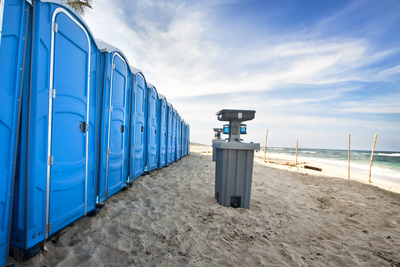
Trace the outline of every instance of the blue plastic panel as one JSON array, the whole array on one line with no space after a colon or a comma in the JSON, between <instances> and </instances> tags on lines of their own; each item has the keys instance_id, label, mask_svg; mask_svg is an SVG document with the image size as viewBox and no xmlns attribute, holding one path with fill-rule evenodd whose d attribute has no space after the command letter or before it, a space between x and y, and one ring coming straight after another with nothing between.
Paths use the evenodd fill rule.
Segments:
<instances>
[{"instance_id":1,"label":"blue plastic panel","mask_svg":"<svg viewBox=\"0 0 400 267\"><path fill-rule=\"evenodd\" d=\"M3 23L4 6L4 0L0 0L0 49L1 47L1 34L3 31L2 27Z\"/></svg>"},{"instance_id":2,"label":"blue plastic panel","mask_svg":"<svg viewBox=\"0 0 400 267\"><path fill-rule=\"evenodd\" d=\"M147 134L146 120L147 102L147 88L146 83L144 77L140 74L135 74L136 82L135 90L136 110L136 115L134 119L135 123L135 129L134 140L135 146L134 151L134 179L135 179L144 173L147 162Z\"/></svg>"},{"instance_id":3,"label":"blue plastic panel","mask_svg":"<svg viewBox=\"0 0 400 267\"><path fill-rule=\"evenodd\" d=\"M189 156L190 152L190 127L188 124L188 132L187 137L188 135L188 142L187 140L188 144L188 151L187 152Z\"/></svg>"},{"instance_id":4,"label":"blue plastic panel","mask_svg":"<svg viewBox=\"0 0 400 267\"><path fill-rule=\"evenodd\" d=\"M155 134L156 144L156 151L155 164L155 168L157 168L159 167L160 155L160 103L158 95L157 94L157 98L155 102L156 104L156 120L157 126Z\"/></svg>"},{"instance_id":5,"label":"blue plastic panel","mask_svg":"<svg viewBox=\"0 0 400 267\"><path fill-rule=\"evenodd\" d=\"M31 75L31 86L24 91L24 95L29 93L23 102L21 128L21 147L16 178L13 219L11 235L11 246L28 249L42 241L48 236L93 209L95 205L95 159L96 91L98 50L90 33L83 21L82 22L66 4L35 1L34 28L32 44L33 50L29 50L28 58L32 57L32 67L27 74L28 83ZM88 123L89 132L79 132L81 123ZM55 99L50 98L50 91L55 88ZM52 33L53 22L57 22L57 31ZM46 232L46 225L51 223L51 231ZM49 164L49 155L53 156L53 165ZM69 148L65 145L74 143ZM50 110L50 99L53 106Z\"/></svg>"},{"instance_id":6,"label":"blue plastic panel","mask_svg":"<svg viewBox=\"0 0 400 267\"><path fill-rule=\"evenodd\" d=\"M129 102L129 104L127 104L127 116L129 113L129 133L127 133L126 138L127 140L128 138L127 144L128 149L127 160L128 160L127 165L126 164L128 170L127 174L129 178L129 182L130 182L135 179L134 178L134 167L135 147L134 149L135 143L135 120L134 122L135 114L135 108L136 98L135 100L136 75L131 72L130 71L130 75L131 84L129 92L130 90L130 96L128 96Z\"/></svg>"},{"instance_id":7,"label":"blue plastic panel","mask_svg":"<svg viewBox=\"0 0 400 267\"><path fill-rule=\"evenodd\" d=\"M13 174L15 162L15 151L17 127L19 112L21 83L23 78L21 69L24 67L24 39L25 35L27 14L25 1L7 1L7 3L1 0L0 7L0 28L1 32L0 39L0 149L0 250L0 266L5 265L8 254L8 244L9 236L12 196L12 190L14 178Z\"/></svg>"},{"instance_id":8,"label":"blue plastic panel","mask_svg":"<svg viewBox=\"0 0 400 267\"><path fill-rule=\"evenodd\" d=\"M112 71L112 78L111 82L112 86L111 91L111 97L110 101L112 107L109 130L109 148L108 173L107 175L108 179L107 183L108 197L117 192L125 185L124 172L124 142L125 144L124 135L125 137L124 127L126 127L125 118L126 95L127 91L127 76L128 76L126 63L118 56L114 56L112 61L115 67Z\"/></svg>"},{"instance_id":9,"label":"blue plastic panel","mask_svg":"<svg viewBox=\"0 0 400 267\"><path fill-rule=\"evenodd\" d=\"M185 156L184 155L184 122L182 119L181 124L181 157Z\"/></svg>"},{"instance_id":10,"label":"blue plastic panel","mask_svg":"<svg viewBox=\"0 0 400 267\"><path fill-rule=\"evenodd\" d=\"M187 154L188 144L187 142L188 140L188 135L187 137L188 131L188 126L186 122L185 125L185 157L188 153Z\"/></svg>"},{"instance_id":11,"label":"blue plastic panel","mask_svg":"<svg viewBox=\"0 0 400 267\"><path fill-rule=\"evenodd\" d=\"M176 158L178 161L181 157L181 118L178 114L177 117L177 139L176 152L177 150Z\"/></svg>"},{"instance_id":12,"label":"blue plastic panel","mask_svg":"<svg viewBox=\"0 0 400 267\"><path fill-rule=\"evenodd\" d=\"M182 156L183 158L186 154L186 125L184 121L182 121Z\"/></svg>"},{"instance_id":13,"label":"blue plastic panel","mask_svg":"<svg viewBox=\"0 0 400 267\"><path fill-rule=\"evenodd\" d=\"M173 109L172 118L172 137L171 154L171 160L172 162L176 161L176 141L177 129L176 125L177 118L177 114L175 109Z\"/></svg>"},{"instance_id":14,"label":"blue plastic panel","mask_svg":"<svg viewBox=\"0 0 400 267\"><path fill-rule=\"evenodd\" d=\"M188 137L189 133L189 127L187 123L186 125L186 132L185 134L186 138L185 143L186 141L186 155L188 155L189 145L189 135Z\"/></svg>"},{"instance_id":15,"label":"blue plastic panel","mask_svg":"<svg viewBox=\"0 0 400 267\"><path fill-rule=\"evenodd\" d=\"M173 127L172 123L173 113L173 108L171 105L167 105L167 127L167 162L166 164L168 165L172 163L172 131Z\"/></svg>"},{"instance_id":16,"label":"blue plastic panel","mask_svg":"<svg viewBox=\"0 0 400 267\"><path fill-rule=\"evenodd\" d=\"M58 25L58 31L54 33L54 56L53 87L56 91L56 96L52 101L51 155L54 159L54 163L50 168L50 186L49 221L52 225L50 234L57 231L85 214L86 194L88 134L85 128L88 121L89 81L90 41L87 35L67 14L60 12L55 16L55 21Z\"/></svg>"},{"instance_id":17,"label":"blue plastic panel","mask_svg":"<svg viewBox=\"0 0 400 267\"><path fill-rule=\"evenodd\" d=\"M130 149L129 145L130 139L129 141L130 131L130 118L131 114L130 110L131 92L132 82L131 84L132 77L132 73L130 72L130 68L128 67L127 71L128 71L126 79L127 79L127 89L125 95L126 100L125 101L125 115L124 136L124 149L123 176L124 182L125 184L131 181L132 179L130 173L129 157Z\"/></svg>"},{"instance_id":18,"label":"blue plastic panel","mask_svg":"<svg viewBox=\"0 0 400 267\"><path fill-rule=\"evenodd\" d=\"M148 153L148 157L149 163L148 165L149 171L154 169L157 168L157 149L159 141L157 137L157 116L156 107L157 109L158 96L156 90L152 87L150 87L148 93L149 94L148 101L148 141L148 147L149 145Z\"/></svg>"},{"instance_id":19,"label":"blue plastic panel","mask_svg":"<svg viewBox=\"0 0 400 267\"><path fill-rule=\"evenodd\" d=\"M159 127L160 131L159 152L159 166L160 168L166 165L166 155L167 149L166 151L167 143L167 112L166 101L165 99L161 99L159 100L160 112Z\"/></svg>"}]
</instances>

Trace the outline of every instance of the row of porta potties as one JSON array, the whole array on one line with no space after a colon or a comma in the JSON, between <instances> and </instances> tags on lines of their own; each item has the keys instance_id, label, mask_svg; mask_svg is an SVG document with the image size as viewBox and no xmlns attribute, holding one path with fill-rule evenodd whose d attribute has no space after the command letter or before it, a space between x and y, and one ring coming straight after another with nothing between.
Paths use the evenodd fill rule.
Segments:
<instances>
[{"instance_id":1,"label":"row of porta potties","mask_svg":"<svg viewBox=\"0 0 400 267\"><path fill-rule=\"evenodd\" d=\"M143 73L129 65L128 60L122 51L100 40L96 40L85 22L66 4L57 0L0 0L0 148L0 267L5 264L10 251L18 251L18 255L33 255L43 241L82 216L95 213L105 200L123 188L129 187L135 179L141 175L170 164L189 154L190 127L163 95L159 94L155 86L147 82Z\"/></svg>"}]
</instances>

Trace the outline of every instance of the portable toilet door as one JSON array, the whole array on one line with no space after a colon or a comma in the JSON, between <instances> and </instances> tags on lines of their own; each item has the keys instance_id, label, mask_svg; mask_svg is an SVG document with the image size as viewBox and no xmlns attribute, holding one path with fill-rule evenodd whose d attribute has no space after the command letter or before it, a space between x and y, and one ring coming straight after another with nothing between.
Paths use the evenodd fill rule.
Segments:
<instances>
[{"instance_id":1,"label":"portable toilet door","mask_svg":"<svg viewBox=\"0 0 400 267\"><path fill-rule=\"evenodd\" d=\"M158 167L157 150L158 145L159 141L157 137L158 136L157 131L157 114L156 110L157 110L158 95L156 89L153 84L147 83L148 91L148 129L148 171L154 170Z\"/></svg>"},{"instance_id":2,"label":"portable toilet door","mask_svg":"<svg viewBox=\"0 0 400 267\"><path fill-rule=\"evenodd\" d=\"M181 125L181 156L183 159L184 155L184 149L185 145L184 141L185 137L184 134L185 130L184 125L184 123L185 125L184 120L182 120Z\"/></svg>"},{"instance_id":3,"label":"portable toilet door","mask_svg":"<svg viewBox=\"0 0 400 267\"><path fill-rule=\"evenodd\" d=\"M174 128L175 132L175 137L174 141L175 145L175 161L178 161L179 160L178 153L178 143L179 129L178 125L179 119L179 115L176 111L175 124Z\"/></svg>"},{"instance_id":4,"label":"portable toilet door","mask_svg":"<svg viewBox=\"0 0 400 267\"><path fill-rule=\"evenodd\" d=\"M189 156L190 152L190 126L188 123L188 131L187 135L188 141L187 140L188 146L188 151L187 152Z\"/></svg>"},{"instance_id":5,"label":"portable toilet door","mask_svg":"<svg viewBox=\"0 0 400 267\"><path fill-rule=\"evenodd\" d=\"M168 102L167 103L167 140L166 165L168 165L172 163L172 133L173 127L172 123L173 113L173 109L172 105Z\"/></svg>"},{"instance_id":6,"label":"portable toilet door","mask_svg":"<svg viewBox=\"0 0 400 267\"><path fill-rule=\"evenodd\" d=\"M185 126L186 124L184 120L182 122L182 157L183 157L187 154L185 153L186 149L186 141L185 143L186 138L185 134L186 132L186 128Z\"/></svg>"},{"instance_id":7,"label":"portable toilet door","mask_svg":"<svg viewBox=\"0 0 400 267\"><path fill-rule=\"evenodd\" d=\"M90 144L95 143L97 71L99 51L93 37L85 23L67 4L57 1L34 1L34 10L32 19L34 24L31 56L30 81L28 102L23 100L23 117L21 125L21 150L18 174L16 178L13 219L10 242L13 247L29 249L82 216L95 209L95 146ZM22 147L26 147L27 151L23 153Z\"/></svg>"},{"instance_id":8,"label":"portable toilet door","mask_svg":"<svg viewBox=\"0 0 400 267\"><path fill-rule=\"evenodd\" d=\"M126 143L125 130L128 124L127 115L127 101L130 83L130 72L126 58L120 50L100 40L96 40L101 50L100 49L101 56L106 58L105 63L102 67L103 80L102 93L103 97L101 135L101 148L100 150L101 156L99 184L99 202L101 202L117 192L126 186Z\"/></svg>"},{"instance_id":9,"label":"portable toilet door","mask_svg":"<svg viewBox=\"0 0 400 267\"><path fill-rule=\"evenodd\" d=\"M177 114L177 147L176 151L177 149L177 153L176 157L178 161L181 157L181 118L179 114Z\"/></svg>"},{"instance_id":10,"label":"portable toilet door","mask_svg":"<svg viewBox=\"0 0 400 267\"><path fill-rule=\"evenodd\" d=\"M157 127L156 134L156 139L157 143L156 150L156 168L161 168L159 167L160 157L160 148L161 150L160 143L160 119L161 121L160 114L160 103L159 98L157 93L156 110Z\"/></svg>"},{"instance_id":11,"label":"portable toilet door","mask_svg":"<svg viewBox=\"0 0 400 267\"><path fill-rule=\"evenodd\" d=\"M134 179L134 158L135 150L134 146L135 124L134 118L135 114L135 102L136 104L135 95L135 74L139 71L135 68L130 65L130 79L129 94L128 98L129 100L129 104L127 104L127 114L129 114L129 120L126 128L127 130L126 136L127 142L126 151L127 149L127 154L126 158L127 162L126 164L127 168L127 186L131 186Z\"/></svg>"},{"instance_id":12,"label":"portable toilet door","mask_svg":"<svg viewBox=\"0 0 400 267\"><path fill-rule=\"evenodd\" d=\"M181 116L180 127L180 147L181 147L180 152L180 156L182 159L183 155L183 126L182 128L183 124L183 120Z\"/></svg>"},{"instance_id":13,"label":"portable toilet door","mask_svg":"<svg viewBox=\"0 0 400 267\"><path fill-rule=\"evenodd\" d=\"M175 108L173 108L172 117L172 135L171 156L172 162L175 162L176 160L176 125L177 113Z\"/></svg>"},{"instance_id":14,"label":"portable toilet door","mask_svg":"<svg viewBox=\"0 0 400 267\"><path fill-rule=\"evenodd\" d=\"M185 157L188 153L187 154L188 145L187 141L188 139L187 137L188 129L186 121L184 127L185 125Z\"/></svg>"},{"instance_id":15,"label":"portable toilet door","mask_svg":"<svg viewBox=\"0 0 400 267\"><path fill-rule=\"evenodd\" d=\"M190 124L186 123L186 155L190 154L189 153L190 144L189 143L189 125Z\"/></svg>"},{"instance_id":16,"label":"portable toilet door","mask_svg":"<svg viewBox=\"0 0 400 267\"><path fill-rule=\"evenodd\" d=\"M185 129L185 157L187 154L187 150L188 146L187 141L188 140L187 137L188 127L187 129L187 124L186 121L184 125Z\"/></svg>"},{"instance_id":17,"label":"portable toilet door","mask_svg":"<svg viewBox=\"0 0 400 267\"><path fill-rule=\"evenodd\" d=\"M0 266L4 265L8 259L9 240L11 225L13 194L15 172L18 146L20 114L21 114L22 90L30 82L25 78L29 71L29 57L24 56L28 45L24 46L28 38L27 23L32 15L32 9L26 1L8 1L0 0L0 97L0 198Z\"/></svg>"},{"instance_id":18,"label":"portable toilet door","mask_svg":"<svg viewBox=\"0 0 400 267\"><path fill-rule=\"evenodd\" d=\"M133 144L133 159L130 161L133 166L131 170L133 173L133 179L135 179L141 175L146 171L147 161L147 118L147 87L145 78L142 72L136 71L133 79L135 99L134 114L132 114L134 127L133 136L130 137L134 140Z\"/></svg>"},{"instance_id":19,"label":"portable toilet door","mask_svg":"<svg viewBox=\"0 0 400 267\"><path fill-rule=\"evenodd\" d=\"M167 129L168 115L166 102L167 102L165 97L161 94L159 94L160 117L159 124L159 133L160 131L159 138L160 138L159 145L159 168L166 166L167 152Z\"/></svg>"},{"instance_id":20,"label":"portable toilet door","mask_svg":"<svg viewBox=\"0 0 400 267\"><path fill-rule=\"evenodd\" d=\"M179 124L180 130L180 155L179 153L180 158L182 158L183 146L183 141L182 143L183 138L182 137L183 133L182 122L183 121L181 116L180 121L180 126Z\"/></svg>"}]
</instances>

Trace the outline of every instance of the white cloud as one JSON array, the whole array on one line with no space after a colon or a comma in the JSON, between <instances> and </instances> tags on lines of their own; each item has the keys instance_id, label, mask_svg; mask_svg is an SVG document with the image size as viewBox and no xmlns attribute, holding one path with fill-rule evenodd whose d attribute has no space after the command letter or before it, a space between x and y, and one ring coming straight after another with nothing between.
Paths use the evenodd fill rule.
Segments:
<instances>
[{"instance_id":1,"label":"white cloud","mask_svg":"<svg viewBox=\"0 0 400 267\"><path fill-rule=\"evenodd\" d=\"M334 125L345 128L362 122L356 120L333 117L326 118L306 115L326 108L318 103L339 98L348 92L360 89L356 85L335 86L327 90L325 85L356 81L364 82L379 81L391 81L400 71L400 65L383 70L376 64L399 52L392 48L380 49L372 44L371 39L338 34L328 37L323 35L324 31L358 8L356 2L346 9L328 18L324 18L316 26L295 32L288 30L279 34L242 35L247 27L255 27L247 24L234 25L227 24L221 25L214 24L217 15L214 10L215 5L236 3L241 1L227 0L194 2L143 0L138 0L133 3L116 1L96 0L93 4L93 11L86 15L85 19L96 37L108 42L123 51L132 65L142 70L149 81L174 105L185 120L192 124L192 135L201 138L208 135L217 121L214 113L223 108L257 109L257 124L264 126L270 124L298 131L304 127ZM339 103L333 110L338 113L399 113L400 106L394 101L400 99L398 94L371 100ZM253 91L258 91L265 96L265 91L278 90L285 84L324 85L324 89L312 96L296 97L287 96L261 97ZM184 97L218 94L214 97L241 92L227 100L206 102L210 99L186 101ZM387 127L393 130L393 125L388 122ZM261 135L264 130L257 130L257 134ZM252 94L242 94L252 90ZM382 129L386 123L381 121ZM292 113L297 109L298 114Z\"/></svg>"},{"instance_id":2,"label":"white cloud","mask_svg":"<svg viewBox=\"0 0 400 267\"><path fill-rule=\"evenodd\" d=\"M361 103L357 102L350 102L345 101L341 103L338 109L344 112L366 113L373 114L400 114L400 93L395 93L393 94L385 95L381 96L377 96L372 99L366 100ZM400 120L399 122L399 129L400 127Z\"/></svg>"}]
</instances>

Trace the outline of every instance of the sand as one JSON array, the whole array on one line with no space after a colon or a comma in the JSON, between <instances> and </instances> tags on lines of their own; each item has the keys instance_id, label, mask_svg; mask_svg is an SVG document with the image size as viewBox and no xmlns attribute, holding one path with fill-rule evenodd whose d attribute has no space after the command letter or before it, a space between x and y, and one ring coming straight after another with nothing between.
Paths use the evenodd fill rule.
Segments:
<instances>
[{"instance_id":1,"label":"sand","mask_svg":"<svg viewBox=\"0 0 400 267\"><path fill-rule=\"evenodd\" d=\"M357 181L323 175L318 172L299 170L293 167L261 163L257 157L254 165L251 202L250 210L221 207L214 198L214 178L215 166L210 153L204 147L192 147L190 155L167 167L136 179L132 187L109 198L100 213L94 217L84 217L75 222L73 226L66 228L52 241L47 241L41 253L26 263L12 261L17 266L400 266L400 194Z\"/></svg>"}]
</instances>

